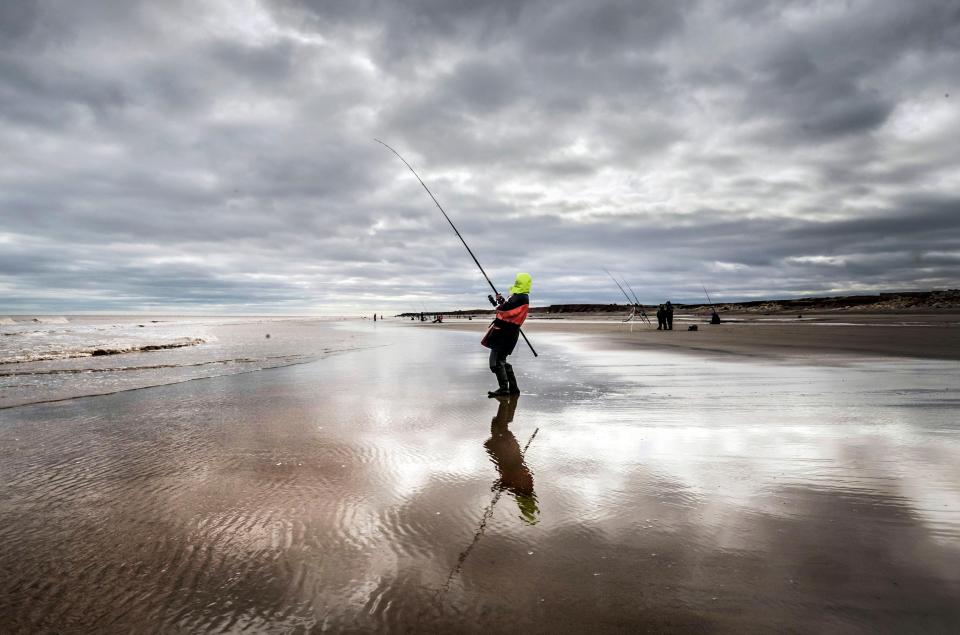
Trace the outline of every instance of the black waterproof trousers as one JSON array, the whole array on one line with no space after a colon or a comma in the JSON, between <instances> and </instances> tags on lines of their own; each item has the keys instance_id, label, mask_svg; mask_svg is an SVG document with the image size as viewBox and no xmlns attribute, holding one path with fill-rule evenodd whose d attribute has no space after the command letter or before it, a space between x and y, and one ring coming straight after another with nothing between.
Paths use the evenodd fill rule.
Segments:
<instances>
[{"instance_id":1,"label":"black waterproof trousers","mask_svg":"<svg viewBox=\"0 0 960 635\"><path fill-rule=\"evenodd\" d=\"M499 388L507 390L514 394L518 394L519 390L514 372L512 367L507 361L508 353L492 349L490 353L489 361L490 369L497 377Z\"/></svg>"}]
</instances>

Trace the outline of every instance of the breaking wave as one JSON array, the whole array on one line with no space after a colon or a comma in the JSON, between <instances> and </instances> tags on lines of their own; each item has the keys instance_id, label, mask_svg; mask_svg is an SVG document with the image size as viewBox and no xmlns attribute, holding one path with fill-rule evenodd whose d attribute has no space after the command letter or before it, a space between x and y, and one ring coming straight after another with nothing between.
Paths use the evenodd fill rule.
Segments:
<instances>
[{"instance_id":1,"label":"breaking wave","mask_svg":"<svg viewBox=\"0 0 960 635\"><path fill-rule=\"evenodd\" d=\"M9 357L0 358L0 364L7 364L67 359L89 357L96 357L116 355L131 353L148 352L196 346L205 343L205 339L197 338L185 338L177 341L159 344L148 344L135 346L106 348L102 347L92 347L62 350L49 350L16 354Z\"/></svg>"},{"instance_id":2,"label":"breaking wave","mask_svg":"<svg viewBox=\"0 0 960 635\"><path fill-rule=\"evenodd\" d=\"M58 317L36 317L31 320L36 323L49 324L68 324L69 320L64 317L56 316Z\"/></svg>"},{"instance_id":3,"label":"breaking wave","mask_svg":"<svg viewBox=\"0 0 960 635\"><path fill-rule=\"evenodd\" d=\"M0 325L4 326L9 325L13 325L17 324L17 322L11 318L5 317L0 317Z\"/></svg>"}]
</instances>

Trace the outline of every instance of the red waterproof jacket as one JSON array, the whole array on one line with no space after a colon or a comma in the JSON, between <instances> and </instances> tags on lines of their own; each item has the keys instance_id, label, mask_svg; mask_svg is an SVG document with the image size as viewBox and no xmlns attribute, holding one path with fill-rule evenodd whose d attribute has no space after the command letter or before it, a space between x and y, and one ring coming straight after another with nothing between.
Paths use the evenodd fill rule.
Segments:
<instances>
[{"instance_id":1,"label":"red waterproof jacket","mask_svg":"<svg viewBox=\"0 0 960 635\"><path fill-rule=\"evenodd\" d=\"M508 299L498 306L495 319L488 330L481 343L488 348L504 353L508 355L512 353L518 340L520 328L527 316L529 308L529 295L522 293L512 294Z\"/></svg>"}]
</instances>

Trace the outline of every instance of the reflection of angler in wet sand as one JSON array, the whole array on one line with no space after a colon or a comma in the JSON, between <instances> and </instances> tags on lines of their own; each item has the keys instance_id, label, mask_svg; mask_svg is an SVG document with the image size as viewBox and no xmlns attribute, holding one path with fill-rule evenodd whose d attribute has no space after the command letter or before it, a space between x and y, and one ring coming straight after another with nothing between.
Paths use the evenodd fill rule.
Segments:
<instances>
[{"instance_id":1,"label":"reflection of angler in wet sand","mask_svg":"<svg viewBox=\"0 0 960 635\"><path fill-rule=\"evenodd\" d=\"M491 436L484 445L492 461L497 468L500 477L494 485L495 489L507 491L514 495L523 520L530 524L535 524L539 513L535 493L532 473L526 465L524 459L524 452L508 426L513 420L519 397L515 395L498 399L499 403L498 411L491 423Z\"/></svg>"},{"instance_id":2,"label":"reflection of angler in wet sand","mask_svg":"<svg viewBox=\"0 0 960 635\"><path fill-rule=\"evenodd\" d=\"M482 515L471 542L459 555L456 563L450 572L444 585L438 590L438 594L448 591L453 580L462 569L466 560L485 532L488 523L503 492L507 491L514 495L521 513L521 517L527 524L534 524L538 521L539 511L533 488L533 477L524 460L527 451L540 429L535 429L524 447L520 449L516 438L508 428L513 419L519 396L499 397L498 411L491 423L491 438L485 442L484 446L498 470L499 478L493 485L494 495Z\"/></svg>"}]
</instances>

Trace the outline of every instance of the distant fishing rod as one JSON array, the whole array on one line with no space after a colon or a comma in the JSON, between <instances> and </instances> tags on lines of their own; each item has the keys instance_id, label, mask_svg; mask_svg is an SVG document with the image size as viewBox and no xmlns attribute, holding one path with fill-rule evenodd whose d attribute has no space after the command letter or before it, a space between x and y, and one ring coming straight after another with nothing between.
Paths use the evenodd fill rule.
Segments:
<instances>
[{"instance_id":1,"label":"distant fishing rod","mask_svg":"<svg viewBox=\"0 0 960 635\"><path fill-rule=\"evenodd\" d=\"M634 291L625 278L621 273L620 275L621 279L626 286L634 300L637 305L641 305L640 304L639 300Z\"/></svg>"},{"instance_id":2,"label":"distant fishing rod","mask_svg":"<svg viewBox=\"0 0 960 635\"><path fill-rule=\"evenodd\" d=\"M626 278L621 275L621 277L632 295L636 303L636 307L639 308L641 316L647 323L650 323L648 316L647 316L643 307L639 300L634 291L627 281Z\"/></svg>"},{"instance_id":3,"label":"distant fishing rod","mask_svg":"<svg viewBox=\"0 0 960 635\"><path fill-rule=\"evenodd\" d=\"M603 269L608 275L615 283L621 291L627 300L629 304L634 305L636 304L634 300L630 298L630 297L624 289L622 285L616 279L607 269Z\"/></svg>"},{"instance_id":4,"label":"distant fishing rod","mask_svg":"<svg viewBox=\"0 0 960 635\"><path fill-rule=\"evenodd\" d=\"M466 249L486 280L496 296L500 295L496 288L472 251L450 218L429 189L420 177L408 162L393 148L384 142L378 139L373 139L391 151L403 162L414 175L428 194L463 244ZM537 353L521 329L519 331L535 358Z\"/></svg>"},{"instance_id":5,"label":"distant fishing rod","mask_svg":"<svg viewBox=\"0 0 960 635\"><path fill-rule=\"evenodd\" d=\"M705 287L705 285L702 285L702 287L710 305L715 312L715 308L709 295Z\"/></svg>"},{"instance_id":6,"label":"distant fishing rod","mask_svg":"<svg viewBox=\"0 0 960 635\"><path fill-rule=\"evenodd\" d=\"M634 310L633 314L623 321L629 321L636 315L636 311L638 303L631 299L620 283L607 269L603 269L608 275L615 283L621 291L627 300L629 305L632 305Z\"/></svg>"}]
</instances>

